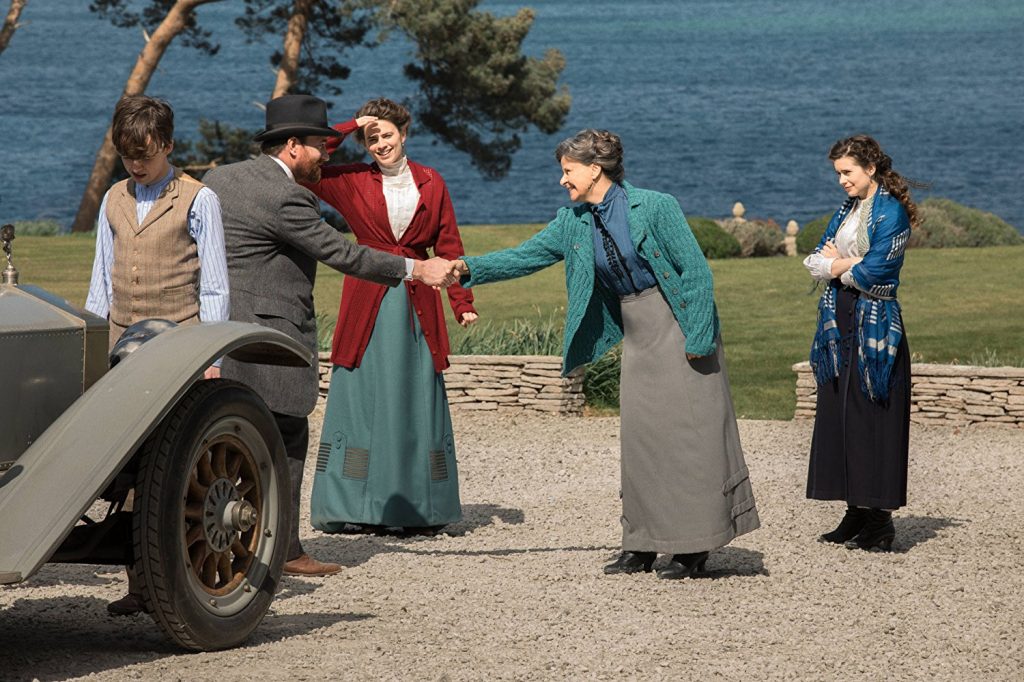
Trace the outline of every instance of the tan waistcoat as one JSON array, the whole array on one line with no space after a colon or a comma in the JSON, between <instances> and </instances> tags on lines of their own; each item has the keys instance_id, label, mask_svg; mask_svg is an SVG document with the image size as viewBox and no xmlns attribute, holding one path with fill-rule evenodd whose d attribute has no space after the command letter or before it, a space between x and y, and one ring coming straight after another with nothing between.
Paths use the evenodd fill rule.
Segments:
<instances>
[{"instance_id":1,"label":"tan waistcoat","mask_svg":"<svg viewBox=\"0 0 1024 682\"><path fill-rule=\"evenodd\" d=\"M111 188L107 199L106 214L113 233L112 298L109 320L123 328L143 319L160 318L179 323L199 321L199 262L197 246L189 234L189 214L193 200L204 185L175 168L174 176L161 193L141 224L138 224L134 181L129 179L118 183Z\"/></svg>"}]
</instances>

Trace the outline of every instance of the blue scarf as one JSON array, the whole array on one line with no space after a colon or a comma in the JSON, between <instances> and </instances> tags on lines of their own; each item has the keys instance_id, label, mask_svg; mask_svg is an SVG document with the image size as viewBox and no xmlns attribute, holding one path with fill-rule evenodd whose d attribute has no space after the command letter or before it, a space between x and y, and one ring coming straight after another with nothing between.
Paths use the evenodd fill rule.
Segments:
<instances>
[{"instance_id":1,"label":"blue scarf","mask_svg":"<svg viewBox=\"0 0 1024 682\"><path fill-rule=\"evenodd\" d=\"M903 334L902 314L896 295L907 240L910 234L909 220L903 206L882 187L876 192L868 225L869 246L862 261L851 268L851 274L860 292L855 308L855 319L858 344L857 370L861 391L874 402L883 403L888 400L893 375L892 371ZM835 288L827 286L819 302L817 327L810 353L810 363L818 385L824 385L839 377L842 365L841 339L836 319ZM827 240L832 240L855 202L848 200L832 218L817 248L821 249Z\"/></svg>"},{"instance_id":2,"label":"blue scarf","mask_svg":"<svg viewBox=\"0 0 1024 682\"><path fill-rule=\"evenodd\" d=\"M594 219L593 238L595 249L595 269L598 277L610 290L619 295L635 294L656 285L657 281L648 264L637 251L631 239L629 221L629 201L624 186L614 182L600 204L590 204Z\"/></svg>"},{"instance_id":3,"label":"blue scarf","mask_svg":"<svg viewBox=\"0 0 1024 682\"><path fill-rule=\"evenodd\" d=\"M901 308L897 300L879 300L861 294L855 305L855 318L858 342L857 371L861 391L873 401L884 404L888 399L896 356L903 334ZM818 385L824 385L839 377L843 361L841 338L836 319L835 289L829 285L819 301L817 330L811 348L810 363Z\"/></svg>"}]
</instances>

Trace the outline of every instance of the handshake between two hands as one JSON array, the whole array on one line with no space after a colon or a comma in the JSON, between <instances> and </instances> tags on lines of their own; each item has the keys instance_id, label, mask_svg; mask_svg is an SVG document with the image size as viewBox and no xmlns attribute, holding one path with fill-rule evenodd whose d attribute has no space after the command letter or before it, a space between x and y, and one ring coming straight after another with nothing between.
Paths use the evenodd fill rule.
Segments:
<instances>
[{"instance_id":1,"label":"handshake between two hands","mask_svg":"<svg viewBox=\"0 0 1024 682\"><path fill-rule=\"evenodd\" d=\"M415 260L413 270L412 277L438 290L448 287L458 281L460 276L469 274L469 270L464 261L460 259L450 260L438 257L434 257L427 260ZM463 312L458 321L461 326L467 327L479 318L475 312Z\"/></svg>"},{"instance_id":2,"label":"handshake between two hands","mask_svg":"<svg viewBox=\"0 0 1024 682\"><path fill-rule=\"evenodd\" d=\"M460 259L450 260L438 257L434 257L427 260L415 260L413 270L412 277L436 289L446 288L456 282L463 275L468 275L469 271L464 261Z\"/></svg>"}]
</instances>

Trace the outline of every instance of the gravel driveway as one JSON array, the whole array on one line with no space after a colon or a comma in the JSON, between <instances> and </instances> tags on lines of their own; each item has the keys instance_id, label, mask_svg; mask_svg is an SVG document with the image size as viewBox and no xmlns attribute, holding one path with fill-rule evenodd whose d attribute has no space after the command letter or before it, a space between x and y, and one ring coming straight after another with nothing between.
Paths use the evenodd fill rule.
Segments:
<instances>
[{"instance_id":1,"label":"gravel driveway","mask_svg":"<svg viewBox=\"0 0 1024 682\"><path fill-rule=\"evenodd\" d=\"M110 618L104 604L126 590L122 572L94 566L47 566L29 582L0 590L0 679L5 680L252 680L314 680L655 679L709 677L729 679L1021 679L1024 668L1024 505L1024 430L982 427L962 432L940 427L912 428L909 505L897 515L896 553L873 554L815 543L816 535L836 525L842 506L803 499L809 422L743 421L739 424L764 527L711 555L708 577L678 582L659 581L652 575L604 577L600 567L615 556L618 545L618 419L459 413L455 418L465 520L438 537L326 536L306 528L305 544L316 556L345 564L342 574L326 578L287 578L270 612L245 648L210 654L184 654L172 647L148 617Z\"/></svg>"}]
</instances>

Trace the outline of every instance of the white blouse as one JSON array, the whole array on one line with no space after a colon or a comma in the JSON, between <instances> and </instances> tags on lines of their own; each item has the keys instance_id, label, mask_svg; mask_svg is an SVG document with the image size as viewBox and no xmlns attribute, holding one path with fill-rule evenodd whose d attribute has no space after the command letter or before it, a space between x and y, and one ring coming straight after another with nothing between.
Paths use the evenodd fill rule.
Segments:
<instances>
[{"instance_id":1,"label":"white blouse","mask_svg":"<svg viewBox=\"0 0 1024 682\"><path fill-rule=\"evenodd\" d=\"M420 195L406 158L403 156L399 163L392 166L379 166L383 176L383 191L387 207L390 226L396 240L400 240L413 218L419 202Z\"/></svg>"},{"instance_id":2,"label":"white blouse","mask_svg":"<svg viewBox=\"0 0 1024 682\"><path fill-rule=\"evenodd\" d=\"M837 232L833 241L838 251L840 258L853 258L862 256L857 243L857 231L860 220L862 202L858 201L855 207L847 216ZM803 262L813 279L827 282L834 278L830 272L835 258L824 257L818 250L807 256ZM847 270L840 277L841 282L847 286L855 286L851 271Z\"/></svg>"}]
</instances>

